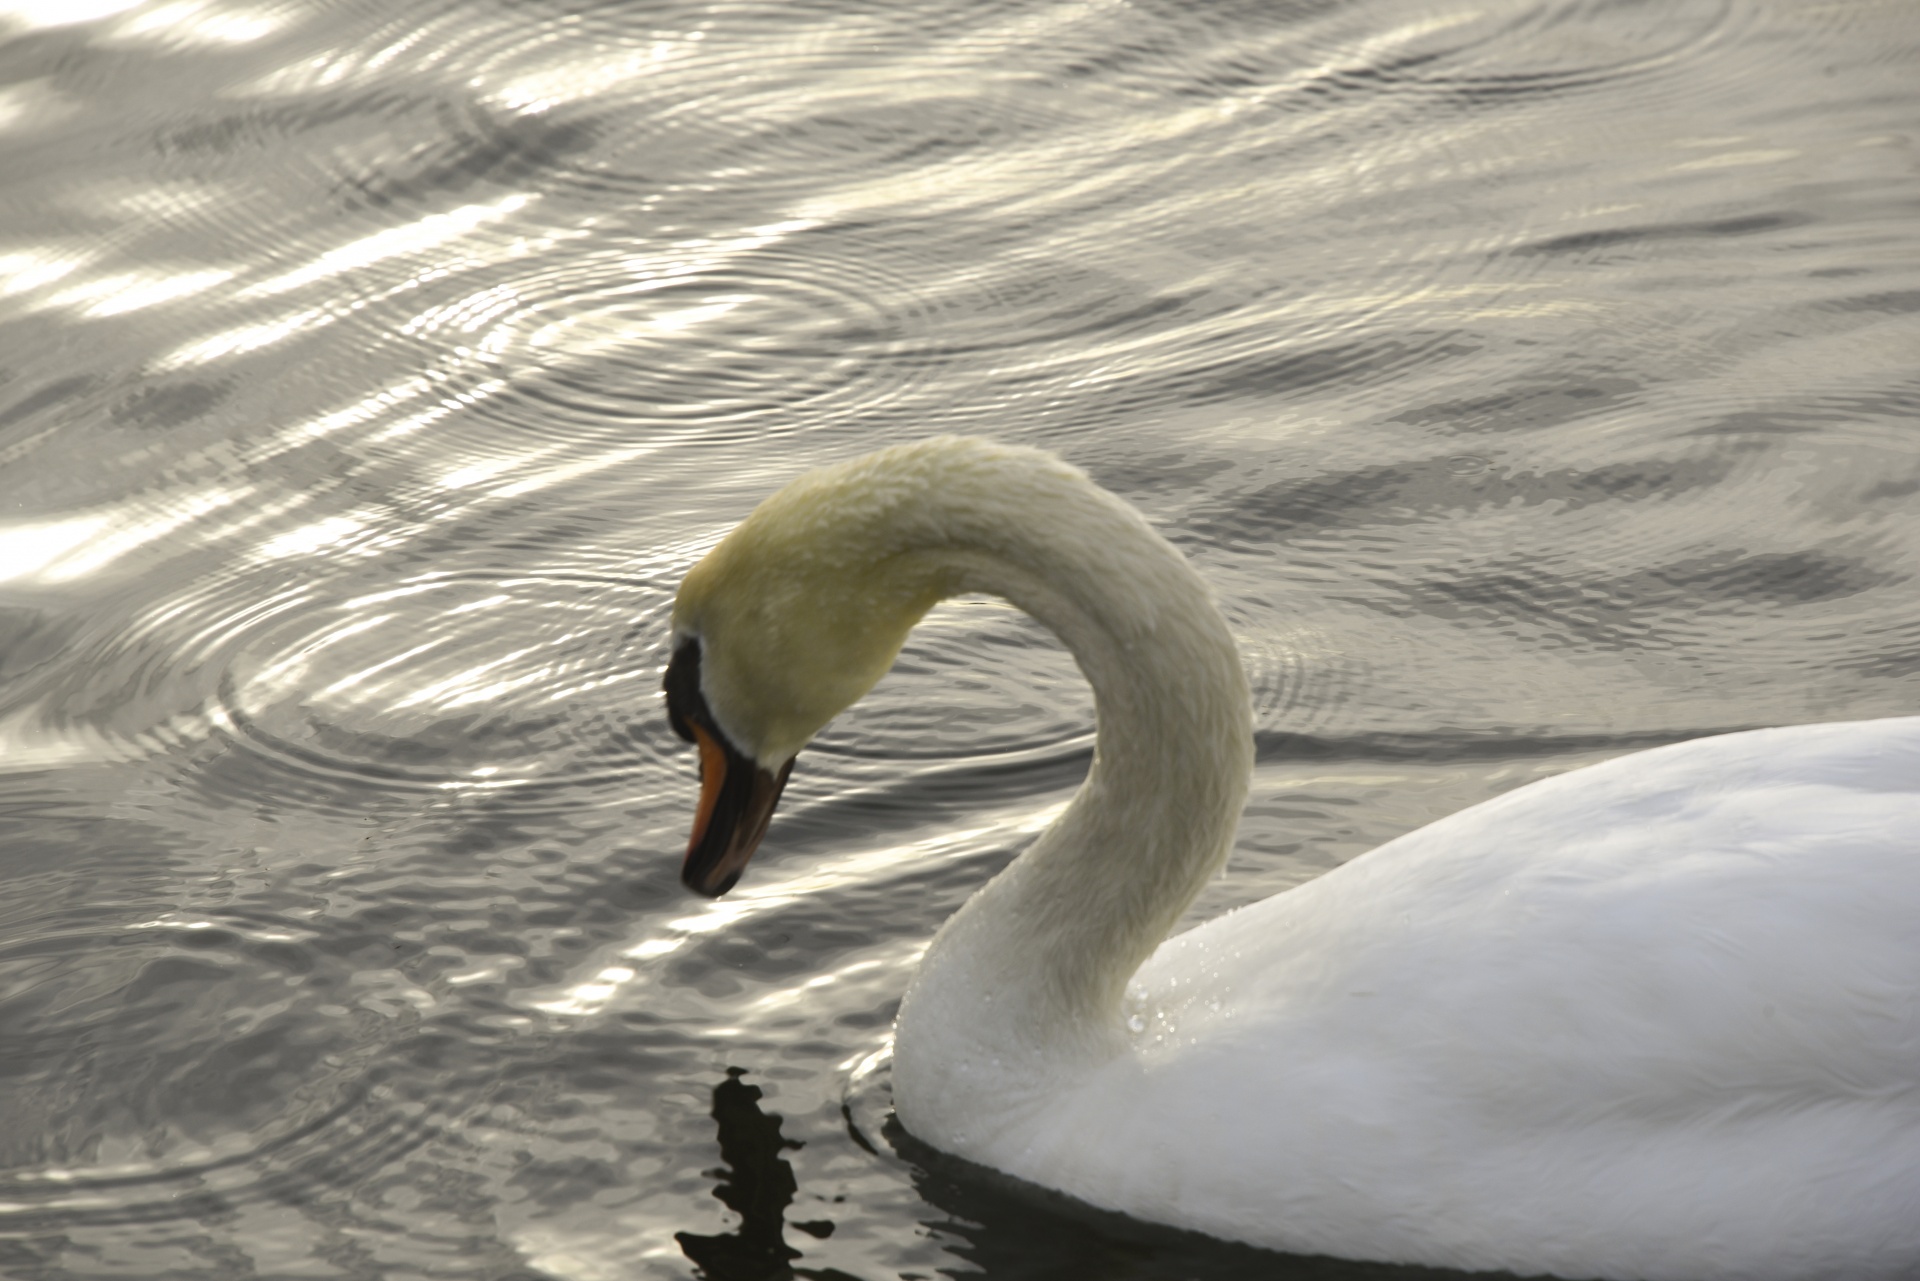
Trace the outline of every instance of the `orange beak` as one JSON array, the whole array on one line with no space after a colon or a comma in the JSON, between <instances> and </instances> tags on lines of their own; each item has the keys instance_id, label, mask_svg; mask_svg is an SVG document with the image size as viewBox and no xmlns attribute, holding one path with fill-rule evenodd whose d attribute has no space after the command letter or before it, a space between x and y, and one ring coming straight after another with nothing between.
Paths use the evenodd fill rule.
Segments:
<instances>
[{"instance_id":1,"label":"orange beak","mask_svg":"<svg viewBox=\"0 0 1920 1281\"><path fill-rule=\"evenodd\" d=\"M775 776L738 753L718 734L697 723L691 726L700 754L701 793L681 878L686 887L713 898L728 891L738 880L765 833L792 766L791 760Z\"/></svg>"},{"instance_id":2,"label":"orange beak","mask_svg":"<svg viewBox=\"0 0 1920 1281\"><path fill-rule=\"evenodd\" d=\"M792 766L791 759L774 775L734 748L709 711L700 684L700 641L690 638L676 647L663 682L670 722L675 733L698 747L701 792L681 878L686 887L713 898L723 894L736 883L765 833Z\"/></svg>"}]
</instances>

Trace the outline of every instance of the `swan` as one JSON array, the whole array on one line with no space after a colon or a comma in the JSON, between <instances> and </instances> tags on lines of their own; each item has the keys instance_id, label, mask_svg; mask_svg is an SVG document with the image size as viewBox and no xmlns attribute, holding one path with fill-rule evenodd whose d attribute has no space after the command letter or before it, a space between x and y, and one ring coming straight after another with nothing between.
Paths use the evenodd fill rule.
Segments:
<instances>
[{"instance_id":1,"label":"swan","mask_svg":"<svg viewBox=\"0 0 1920 1281\"><path fill-rule=\"evenodd\" d=\"M1643 751L1527 785L1412 832L1309 882L1167 939L1178 917L1227 858L1253 766L1249 693L1234 641L1203 580L1134 510L1050 453L950 436L906 445L805 474L768 498L687 573L676 597L665 689L672 728L698 747L702 787L682 879L700 894L724 894L746 867L802 745L879 680L926 609L957 592L1004 596L1060 636L1096 693L1097 747L1086 781L1052 826L948 920L929 945L896 1018L893 1079L898 1119L919 1140L1109 1210L1287 1252L1579 1278L1920 1277L1920 717L1750 730Z\"/></svg>"}]
</instances>

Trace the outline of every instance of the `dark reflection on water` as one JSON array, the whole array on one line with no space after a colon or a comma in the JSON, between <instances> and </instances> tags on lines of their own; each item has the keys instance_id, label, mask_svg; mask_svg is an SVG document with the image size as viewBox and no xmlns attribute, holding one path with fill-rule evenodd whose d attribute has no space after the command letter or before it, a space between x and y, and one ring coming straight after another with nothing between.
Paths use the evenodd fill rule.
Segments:
<instances>
[{"instance_id":1,"label":"dark reflection on water","mask_svg":"<svg viewBox=\"0 0 1920 1281\"><path fill-rule=\"evenodd\" d=\"M1425 1268L1284 1255L1105 1213L992 1170L968 1164L916 1142L897 1124L889 1125L887 1141L917 1166L914 1188L944 1216L931 1225L978 1274L996 1281L1073 1281L1090 1277L1127 1279L1181 1278L1185 1281L1227 1281L1255 1277L1302 1281L1417 1281L1461 1275Z\"/></svg>"},{"instance_id":2,"label":"dark reflection on water","mask_svg":"<svg viewBox=\"0 0 1920 1281\"><path fill-rule=\"evenodd\" d=\"M1735 0L990 4L0 0L0 1092L0 1273L13 1276L682 1278L737 1267L856 1277L1373 1275L1386 1269L1287 1259L1115 1220L887 1141L869 1078L916 955L941 920L1043 825L1090 759L1092 707L1072 662L1035 625L992 601L954 601L932 613L886 681L802 756L769 842L740 890L713 905L678 890L694 771L656 702L670 594L686 566L764 493L806 466L943 430L1056 448L1142 509L1216 585L1254 685L1260 768L1235 860L1192 919L1287 888L1404 830L1532 779L1626 750L1731 728L1911 712L1920 693L1920 466L1912 446L1920 339L1920 12L1904 2L1780 7Z\"/></svg>"},{"instance_id":3,"label":"dark reflection on water","mask_svg":"<svg viewBox=\"0 0 1920 1281\"><path fill-rule=\"evenodd\" d=\"M781 1117L765 1113L759 1106L762 1091L741 1081L746 1069L728 1068L727 1079L714 1088L712 1115L718 1126L720 1152L725 1165L713 1195L741 1218L738 1228L732 1233L707 1235L684 1232L674 1234L681 1248L710 1281L765 1281L770 1278L797 1276L835 1281L848 1275L833 1269L817 1270L790 1266L803 1253L785 1244L786 1213L798 1189L792 1169L781 1153L804 1145L781 1136ZM794 1229L814 1238L830 1237L835 1226L830 1219L815 1219L792 1223Z\"/></svg>"}]
</instances>

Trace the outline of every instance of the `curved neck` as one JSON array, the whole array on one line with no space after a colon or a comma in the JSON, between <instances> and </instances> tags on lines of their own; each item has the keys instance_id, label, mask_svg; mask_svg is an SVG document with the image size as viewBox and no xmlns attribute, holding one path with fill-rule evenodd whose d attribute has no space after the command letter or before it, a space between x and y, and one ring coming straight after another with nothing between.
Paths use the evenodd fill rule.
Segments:
<instances>
[{"instance_id":1,"label":"curved neck","mask_svg":"<svg viewBox=\"0 0 1920 1281\"><path fill-rule=\"evenodd\" d=\"M900 1017L902 1044L918 1007L938 1010L944 1022L964 1022L979 1053L1057 1055L1071 1042L1097 1049L1118 1032L1124 986L1227 857L1247 789L1253 754L1248 689L1233 640L1206 586L1181 555L1120 501L1072 473L1071 484L1029 475L1021 488L1045 491L1005 496L1022 507L1021 518L957 528L951 515L941 522L944 547L927 549L950 591L1001 595L1045 624L1066 644L1094 690L1098 725L1094 761L1085 782L1058 821L950 920L932 943Z\"/></svg>"}]
</instances>

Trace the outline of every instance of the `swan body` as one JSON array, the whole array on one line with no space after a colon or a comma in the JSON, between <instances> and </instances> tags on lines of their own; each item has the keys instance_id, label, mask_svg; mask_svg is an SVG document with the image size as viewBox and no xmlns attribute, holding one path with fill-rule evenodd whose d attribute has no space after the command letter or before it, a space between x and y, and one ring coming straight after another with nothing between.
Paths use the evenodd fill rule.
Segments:
<instances>
[{"instance_id":1,"label":"swan body","mask_svg":"<svg viewBox=\"0 0 1920 1281\"><path fill-rule=\"evenodd\" d=\"M1228 630L1197 574L1134 511L1049 454L944 437L808 474L771 498L688 575L676 602L669 710L702 751L704 795L684 876L698 890L720 893L740 874L803 742L880 677L925 609L945 595L982 590L1007 597L1060 635L1094 688L1099 722L1094 766L1063 816L941 928L903 1002L896 1029L894 1091L901 1122L925 1142L1110 1209L1275 1249L1473 1269L1616 1278L1920 1277L1920 717L1749 731L1644 751L1524 787L1403 836L1317 879L1167 940L1167 932L1227 855L1252 766L1248 690Z\"/></svg>"}]
</instances>

